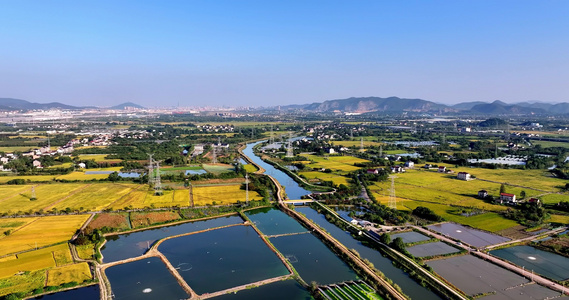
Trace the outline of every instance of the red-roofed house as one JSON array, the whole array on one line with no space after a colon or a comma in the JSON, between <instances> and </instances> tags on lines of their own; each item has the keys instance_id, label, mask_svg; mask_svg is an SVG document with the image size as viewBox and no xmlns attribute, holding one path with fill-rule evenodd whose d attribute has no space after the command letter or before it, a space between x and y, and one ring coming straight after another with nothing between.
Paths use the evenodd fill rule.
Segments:
<instances>
[{"instance_id":1,"label":"red-roofed house","mask_svg":"<svg viewBox=\"0 0 569 300\"><path fill-rule=\"evenodd\" d=\"M506 193L502 193L501 192L499 200L501 204L505 202L509 204L515 204L517 203L516 196L513 194Z\"/></svg>"},{"instance_id":2,"label":"red-roofed house","mask_svg":"<svg viewBox=\"0 0 569 300\"><path fill-rule=\"evenodd\" d=\"M367 174L377 174L379 173L377 169L368 169L367 172Z\"/></svg>"},{"instance_id":3,"label":"red-roofed house","mask_svg":"<svg viewBox=\"0 0 569 300\"><path fill-rule=\"evenodd\" d=\"M444 173L445 171L446 173L446 167L444 166L439 166L438 168L438 172Z\"/></svg>"}]
</instances>

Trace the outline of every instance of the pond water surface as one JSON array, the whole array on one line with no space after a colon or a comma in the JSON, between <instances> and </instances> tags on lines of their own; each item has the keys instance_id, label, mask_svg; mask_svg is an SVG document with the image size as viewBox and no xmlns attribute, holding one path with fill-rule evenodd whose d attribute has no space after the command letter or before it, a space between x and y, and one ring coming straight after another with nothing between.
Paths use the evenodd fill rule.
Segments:
<instances>
[{"instance_id":1,"label":"pond water surface","mask_svg":"<svg viewBox=\"0 0 569 300\"><path fill-rule=\"evenodd\" d=\"M33 299L52 300L66 300L70 299L93 300L98 300L100 297L99 285L92 285L90 286L71 290L40 296Z\"/></svg>"},{"instance_id":2,"label":"pond water surface","mask_svg":"<svg viewBox=\"0 0 569 300\"><path fill-rule=\"evenodd\" d=\"M230 216L217 218L201 221L197 221L151 229L130 233L111 236L106 237L107 241L101 250L104 262L112 262L134 257L144 254L148 250L148 245L152 245L157 240L166 237L191 232L233 224L238 224L243 222L242 218L238 216Z\"/></svg>"},{"instance_id":3,"label":"pond water surface","mask_svg":"<svg viewBox=\"0 0 569 300\"><path fill-rule=\"evenodd\" d=\"M242 290L236 293L231 293L213 298L216 300L243 300L260 299L283 300L308 300L313 299L309 292L304 287L294 280L284 280L254 288Z\"/></svg>"},{"instance_id":4,"label":"pond water surface","mask_svg":"<svg viewBox=\"0 0 569 300\"><path fill-rule=\"evenodd\" d=\"M252 210L245 212L247 216L264 235L273 235L304 232L308 230L300 224L296 220L277 208L261 208Z\"/></svg>"},{"instance_id":5,"label":"pond water surface","mask_svg":"<svg viewBox=\"0 0 569 300\"><path fill-rule=\"evenodd\" d=\"M209 293L288 274L289 272L283 263L278 257L259 236L251 226L234 226L170 239L163 242L158 248L166 257L195 292L199 294Z\"/></svg>"},{"instance_id":6,"label":"pond water surface","mask_svg":"<svg viewBox=\"0 0 569 300\"><path fill-rule=\"evenodd\" d=\"M113 266L104 271L110 282L112 291L116 300L129 299L184 299L189 297L166 267L160 258L154 257L119 265Z\"/></svg>"},{"instance_id":7,"label":"pond water surface","mask_svg":"<svg viewBox=\"0 0 569 300\"><path fill-rule=\"evenodd\" d=\"M529 246L516 246L490 251L490 253L513 263L519 266L523 266L527 271L536 273L552 279L562 281L569 278L569 258L553 253L548 252Z\"/></svg>"}]
</instances>

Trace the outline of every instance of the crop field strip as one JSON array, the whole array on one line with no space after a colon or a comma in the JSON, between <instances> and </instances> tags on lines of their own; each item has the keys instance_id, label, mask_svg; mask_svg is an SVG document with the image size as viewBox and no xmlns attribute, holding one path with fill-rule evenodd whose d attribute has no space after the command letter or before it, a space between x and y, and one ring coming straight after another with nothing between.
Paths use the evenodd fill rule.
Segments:
<instances>
[{"instance_id":1,"label":"crop field strip","mask_svg":"<svg viewBox=\"0 0 569 300\"><path fill-rule=\"evenodd\" d=\"M130 192L134 188L138 185L130 184L114 184L104 183L102 184L94 184L87 186L63 201L55 205L55 207L61 210L67 207L74 209L78 209L82 207L88 210L96 211L101 210L106 207L111 203L119 199Z\"/></svg>"},{"instance_id":2,"label":"crop field strip","mask_svg":"<svg viewBox=\"0 0 569 300\"><path fill-rule=\"evenodd\" d=\"M319 179L323 181L331 181L335 184L338 185L343 184L347 186L349 185L349 182L350 178L332 173L326 173L314 171L309 171L307 172L299 172L299 175L303 175L310 180L315 178Z\"/></svg>"},{"instance_id":3,"label":"crop field strip","mask_svg":"<svg viewBox=\"0 0 569 300\"><path fill-rule=\"evenodd\" d=\"M30 211L28 210L37 211L41 209L46 210L52 207L57 202L75 192L86 185L84 184L70 183L72 184L43 184L35 185L35 189L37 200L30 201L32 185L26 185L24 191L11 198L1 201L0 212L5 212Z\"/></svg>"},{"instance_id":4,"label":"crop field strip","mask_svg":"<svg viewBox=\"0 0 569 300\"><path fill-rule=\"evenodd\" d=\"M47 272L47 282L46 286L57 286L66 283L74 281L80 283L86 280L92 279L92 277L89 265L85 261L80 263L67 265L50 269Z\"/></svg>"},{"instance_id":5,"label":"crop field strip","mask_svg":"<svg viewBox=\"0 0 569 300\"><path fill-rule=\"evenodd\" d=\"M54 267L67 265L73 263L69 249L68 244L66 243L35 250L15 255L14 258L6 261L0 262L0 278L10 277L20 272L29 271L34 271Z\"/></svg>"},{"instance_id":6,"label":"crop field strip","mask_svg":"<svg viewBox=\"0 0 569 300\"><path fill-rule=\"evenodd\" d=\"M38 217L35 221L5 237L0 240L0 256L34 249L66 241L70 239L78 228L80 228L90 215L66 215L64 216L56 216Z\"/></svg>"},{"instance_id":7,"label":"crop field strip","mask_svg":"<svg viewBox=\"0 0 569 300\"><path fill-rule=\"evenodd\" d=\"M231 185L203 186L194 186L192 190L194 203L194 206L201 206L209 204L213 204L214 200L219 205L234 203L238 201L244 202L246 199L246 191L241 189L241 184L235 184ZM249 191L249 200L260 200L263 198L255 191Z\"/></svg>"},{"instance_id":8,"label":"crop field strip","mask_svg":"<svg viewBox=\"0 0 569 300\"><path fill-rule=\"evenodd\" d=\"M15 176L12 175L8 176L0 176L0 183L4 184L5 183L11 180L16 179L30 180L32 182L49 182L54 180L54 178L58 175L35 175L19 176Z\"/></svg>"}]
</instances>

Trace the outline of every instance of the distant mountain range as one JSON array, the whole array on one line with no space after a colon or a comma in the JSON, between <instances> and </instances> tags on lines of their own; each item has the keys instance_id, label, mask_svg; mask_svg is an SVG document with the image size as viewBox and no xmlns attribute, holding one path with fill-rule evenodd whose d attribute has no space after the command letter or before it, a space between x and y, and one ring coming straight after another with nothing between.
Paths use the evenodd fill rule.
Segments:
<instances>
[{"instance_id":1,"label":"distant mountain range","mask_svg":"<svg viewBox=\"0 0 569 300\"><path fill-rule=\"evenodd\" d=\"M329 100L319 103L315 103L303 105L297 105L281 106L281 110L298 110L316 112L331 112L358 113L381 112L443 112L504 115L508 115L515 114L519 115L528 114L564 114L569 113L569 103L562 103L554 104L537 102L533 103L525 102L513 104L508 104L498 100L491 103L480 101L459 103L454 105L445 105L422 99L410 99L394 97L383 98L377 97L354 97L346 99Z\"/></svg>"},{"instance_id":2,"label":"distant mountain range","mask_svg":"<svg viewBox=\"0 0 569 300\"><path fill-rule=\"evenodd\" d=\"M93 106L75 106L64 104L58 102L42 103L38 103L30 102L25 100L9 98L0 98L0 111L17 111L40 110L59 109L74 110L78 110L90 108L97 108ZM144 107L134 103L130 102L126 102L106 109L112 109L117 110L124 109L130 107L142 109Z\"/></svg>"}]
</instances>

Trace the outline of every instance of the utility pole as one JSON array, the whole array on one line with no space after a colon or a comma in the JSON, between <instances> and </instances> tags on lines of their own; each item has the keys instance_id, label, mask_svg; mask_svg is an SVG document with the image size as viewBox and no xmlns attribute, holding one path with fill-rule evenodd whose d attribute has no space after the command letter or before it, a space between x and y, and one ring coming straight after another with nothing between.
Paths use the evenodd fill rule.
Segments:
<instances>
[{"instance_id":1,"label":"utility pole","mask_svg":"<svg viewBox=\"0 0 569 300\"><path fill-rule=\"evenodd\" d=\"M273 130L273 125L271 124L270 140L270 144L273 144L274 143Z\"/></svg>"},{"instance_id":2,"label":"utility pole","mask_svg":"<svg viewBox=\"0 0 569 300\"><path fill-rule=\"evenodd\" d=\"M363 137L361 137L360 140L360 152L364 152L364 146Z\"/></svg>"},{"instance_id":3,"label":"utility pole","mask_svg":"<svg viewBox=\"0 0 569 300\"><path fill-rule=\"evenodd\" d=\"M35 189L35 186L32 186L31 189L31 195L30 200L37 200Z\"/></svg>"}]
</instances>

